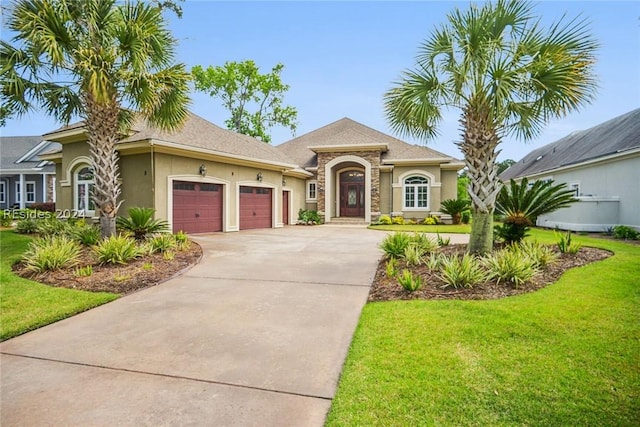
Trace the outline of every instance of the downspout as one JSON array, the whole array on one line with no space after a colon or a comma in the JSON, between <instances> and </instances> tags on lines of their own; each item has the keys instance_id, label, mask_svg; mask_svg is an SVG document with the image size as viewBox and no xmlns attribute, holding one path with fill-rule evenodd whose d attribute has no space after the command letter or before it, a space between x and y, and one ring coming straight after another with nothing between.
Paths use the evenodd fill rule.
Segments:
<instances>
[{"instance_id":1,"label":"downspout","mask_svg":"<svg viewBox=\"0 0 640 427\"><path fill-rule=\"evenodd\" d=\"M156 200L155 189L155 174L154 153L154 147L153 140L150 141L150 145L151 151L150 150L151 158L151 179L152 183L151 187L153 202L153 207L156 211L157 212Z\"/></svg>"}]
</instances>

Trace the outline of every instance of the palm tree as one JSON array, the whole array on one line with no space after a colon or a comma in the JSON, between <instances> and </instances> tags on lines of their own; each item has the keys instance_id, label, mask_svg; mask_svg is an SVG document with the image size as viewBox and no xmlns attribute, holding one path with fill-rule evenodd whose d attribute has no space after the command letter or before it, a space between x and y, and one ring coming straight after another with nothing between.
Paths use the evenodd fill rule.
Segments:
<instances>
[{"instance_id":1,"label":"palm tree","mask_svg":"<svg viewBox=\"0 0 640 427\"><path fill-rule=\"evenodd\" d=\"M0 95L6 111L23 114L34 108L41 108L65 124L77 117L84 119L93 164L95 181L93 198L99 210L102 236L108 236L115 233L115 219L122 201L118 200L120 193L118 157L115 147L121 135L126 134L134 118L140 117L165 130L176 130L187 116L189 74L183 64L173 64L175 41L167 28L159 7L139 2L118 4L113 0L76 1L72 0L20 0L10 6L7 21L9 29L15 33L11 43L4 41L0 42L1 78L2 89Z\"/></svg>"},{"instance_id":2,"label":"palm tree","mask_svg":"<svg viewBox=\"0 0 640 427\"><path fill-rule=\"evenodd\" d=\"M456 9L450 13L446 24L434 30L430 37L421 45L414 70L405 71L400 80L385 95L385 113L394 131L419 138L435 137L444 107L461 109L460 121L462 140L457 144L463 153L471 182L468 188L472 203L473 220L469 251L479 253L491 251L493 237L492 220L496 198L502 185L498 178L496 159L499 152L497 148L505 136L513 136L527 140L539 134L548 119L564 116L592 99L596 88L594 71L595 55L598 45L589 32L587 23L582 20L561 20L545 30L533 14L531 4L521 0L500 0L479 5L472 4L466 12Z\"/></svg>"},{"instance_id":3,"label":"palm tree","mask_svg":"<svg viewBox=\"0 0 640 427\"><path fill-rule=\"evenodd\" d=\"M577 201L574 190L568 189L565 183L556 184L551 180L546 181L539 180L530 185L526 177L519 183L513 180L507 186L503 186L497 198L496 205L496 210L499 214L504 216L504 225L495 227L499 237L508 243L520 241L525 237L529 226L535 225L537 218L541 215L553 212L559 209L567 207Z\"/></svg>"}]
</instances>

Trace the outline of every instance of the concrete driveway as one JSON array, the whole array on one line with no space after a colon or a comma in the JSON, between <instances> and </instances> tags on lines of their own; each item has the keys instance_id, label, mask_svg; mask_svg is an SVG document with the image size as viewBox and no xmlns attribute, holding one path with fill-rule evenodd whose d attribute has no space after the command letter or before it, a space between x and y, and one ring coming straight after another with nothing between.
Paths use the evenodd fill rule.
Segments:
<instances>
[{"instance_id":1,"label":"concrete driveway","mask_svg":"<svg viewBox=\"0 0 640 427\"><path fill-rule=\"evenodd\" d=\"M319 226L205 235L195 238L204 247L204 261L180 277L0 344L1 380L0 425L112 426L117 425L322 426L334 395L342 366L380 256L377 244L386 234L361 228Z\"/></svg>"}]
</instances>

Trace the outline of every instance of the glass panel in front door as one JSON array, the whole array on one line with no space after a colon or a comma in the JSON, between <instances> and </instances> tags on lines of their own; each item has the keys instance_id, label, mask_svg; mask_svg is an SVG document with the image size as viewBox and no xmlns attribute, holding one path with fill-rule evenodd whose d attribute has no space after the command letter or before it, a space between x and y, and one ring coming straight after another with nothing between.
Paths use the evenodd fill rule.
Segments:
<instances>
[{"instance_id":1,"label":"glass panel in front door","mask_svg":"<svg viewBox=\"0 0 640 427\"><path fill-rule=\"evenodd\" d=\"M348 207L356 207L357 205L357 187L353 186L349 186L348 189Z\"/></svg>"}]
</instances>

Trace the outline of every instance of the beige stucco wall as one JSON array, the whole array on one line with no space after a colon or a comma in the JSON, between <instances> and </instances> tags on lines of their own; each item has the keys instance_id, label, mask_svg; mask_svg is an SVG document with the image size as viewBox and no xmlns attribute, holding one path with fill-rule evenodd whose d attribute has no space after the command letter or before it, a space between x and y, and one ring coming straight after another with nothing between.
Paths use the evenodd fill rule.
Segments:
<instances>
[{"instance_id":1,"label":"beige stucco wall","mask_svg":"<svg viewBox=\"0 0 640 427\"><path fill-rule=\"evenodd\" d=\"M286 184L283 189L289 191L289 201L290 205L289 224L292 225L297 223L298 213L300 209L307 209L306 196L306 180L304 179L288 176L286 176Z\"/></svg>"},{"instance_id":2,"label":"beige stucco wall","mask_svg":"<svg viewBox=\"0 0 640 427\"><path fill-rule=\"evenodd\" d=\"M441 184L442 182L441 191L441 200L453 199L457 199L457 183L458 171L448 170L441 170Z\"/></svg>"},{"instance_id":3,"label":"beige stucco wall","mask_svg":"<svg viewBox=\"0 0 640 427\"><path fill-rule=\"evenodd\" d=\"M380 210L381 214L390 215L393 210L392 202L391 198L392 192L392 171L381 171L380 176Z\"/></svg>"},{"instance_id":4,"label":"beige stucco wall","mask_svg":"<svg viewBox=\"0 0 640 427\"><path fill-rule=\"evenodd\" d=\"M272 188L274 195L273 203L274 209L274 227L282 226L282 172L251 167L234 165L154 152L155 187L154 202L158 217L166 218L171 224L172 214L169 210L172 189L168 187L170 179L175 180L212 182L223 185L223 231L239 231L238 192L238 187L242 185ZM294 191L298 187L293 178L289 178L292 182L286 186L291 186L291 200L295 203L301 196ZM201 164L206 166L206 174L203 178L198 172ZM262 183L257 180L258 172L262 173Z\"/></svg>"},{"instance_id":5,"label":"beige stucco wall","mask_svg":"<svg viewBox=\"0 0 640 427\"><path fill-rule=\"evenodd\" d=\"M154 207L153 189L152 182L151 155L148 152L142 154L128 155L120 157L120 171L122 186L121 200L123 201L120 211L120 215L126 215L127 211L130 207ZM158 213L155 214L158 218Z\"/></svg>"},{"instance_id":6,"label":"beige stucco wall","mask_svg":"<svg viewBox=\"0 0 640 427\"><path fill-rule=\"evenodd\" d=\"M74 210L74 173L81 167L89 163L90 156L89 145L85 142L76 142L63 145L63 154L61 163L56 164L56 209L65 209Z\"/></svg>"}]
</instances>

